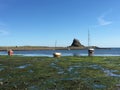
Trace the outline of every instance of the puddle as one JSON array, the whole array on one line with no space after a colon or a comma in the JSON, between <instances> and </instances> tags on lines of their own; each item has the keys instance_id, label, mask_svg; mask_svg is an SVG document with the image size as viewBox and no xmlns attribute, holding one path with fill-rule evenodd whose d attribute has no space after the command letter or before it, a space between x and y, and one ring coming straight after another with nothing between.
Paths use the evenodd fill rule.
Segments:
<instances>
[{"instance_id":1,"label":"puddle","mask_svg":"<svg viewBox=\"0 0 120 90\"><path fill-rule=\"evenodd\" d=\"M0 68L0 71L4 70L4 68Z\"/></svg>"},{"instance_id":2,"label":"puddle","mask_svg":"<svg viewBox=\"0 0 120 90\"><path fill-rule=\"evenodd\" d=\"M4 67L6 67L1 64L0 65L0 71L4 70L3 66Z\"/></svg>"},{"instance_id":3,"label":"puddle","mask_svg":"<svg viewBox=\"0 0 120 90\"><path fill-rule=\"evenodd\" d=\"M58 60L56 60L50 64L51 67L56 69L58 72L56 73L60 74L64 74L65 73L64 69L56 64L56 63L60 61Z\"/></svg>"},{"instance_id":4,"label":"puddle","mask_svg":"<svg viewBox=\"0 0 120 90\"><path fill-rule=\"evenodd\" d=\"M106 73L107 76L118 77L120 77L120 75L118 74L114 74L114 72L119 72L116 70L111 70L103 69L103 72Z\"/></svg>"},{"instance_id":5,"label":"puddle","mask_svg":"<svg viewBox=\"0 0 120 90\"><path fill-rule=\"evenodd\" d=\"M68 67L67 71L66 71L63 69L61 68L63 67L57 66L58 65L54 62L53 62L49 65L52 67L58 70L58 74L66 74L64 73L70 74L75 76L79 74L80 73L76 71L80 68L88 68L97 69L102 71L108 76L116 77L120 77L120 74L114 74L114 73L119 71L117 70L109 70L104 68L99 65L94 64L92 65L87 66L77 65Z\"/></svg>"},{"instance_id":6,"label":"puddle","mask_svg":"<svg viewBox=\"0 0 120 90\"><path fill-rule=\"evenodd\" d=\"M73 67L69 67L68 70L68 72L72 72L74 68Z\"/></svg>"},{"instance_id":7,"label":"puddle","mask_svg":"<svg viewBox=\"0 0 120 90\"><path fill-rule=\"evenodd\" d=\"M69 74L70 73L73 72L78 69L82 67L80 66L76 66L78 65L74 66L70 66L68 69Z\"/></svg>"},{"instance_id":8,"label":"puddle","mask_svg":"<svg viewBox=\"0 0 120 90\"><path fill-rule=\"evenodd\" d=\"M49 79L44 82L42 83L46 85L48 84L52 84L56 82L58 80L54 79Z\"/></svg>"},{"instance_id":9,"label":"puddle","mask_svg":"<svg viewBox=\"0 0 120 90\"><path fill-rule=\"evenodd\" d=\"M52 63L49 65L53 68L57 69L58 72L56 73L60 74L64 74L64 72L63 68L62 68L58 66L57 65L56 63Z\"/></svg>"},{"instance_id":10,"label":"puddle","mask_svg":"<svg viewBox=\"0 0 120 90\"><path fill-rule=\"evenodd\" d=\"M50 66L55 67L57 65L55 63L51 63Z\"/></svg>"},{"instance_id":11,"label":"puddle","mask_svg":"<svg viewBox=\"0 0 120 90\"><path fill-rule=\"evenodd\" d=\"M2 79L4 78L0 78L0 81L4 80Z\"/></svg>"},{"instance_id":12,"label":"puddle","mask_svg":"<svg viewBox=\"0 0 120 90\"><path fill-rule=\"evenodd\" d=\"M28 90L39 90L41 89L36 86L31 86L26 89Z\"/></svg>"},{"instance_id":13,"label":"puddle","mask_svg":"<svg viewBox=\"0 0 120 90\"><path fill-rule=\"evenodd\" d=\"M74 78L62 78L61 80L69 81L73 80L77 80Z\"/></svg>"},{"instance_id":14,"label":"puddle","mask_svg":"<svg viewBox=\"0 0 120 90\"><path fill-rule=\"evenodd\" d=\"M107 87L105 85L99 84L94 84L94 88L99 89L105 89Z\"/></svg>"},{"instance_id":15,"label":"puddle","mask_svg":"<svg viewBox=\"0 0 120 90\"><path fill-rule=\"evenodd\" d=\"M34 71L33 70L29 70L28 72L33 73Z\"/></svg>"},{"instance_id":16,"label":"puddle","mask_svg":"<svg viewBox=\"0 0 120 90\"><path fill-rule=\"evenodd\" d=\"M85 64L81 64L81 63L77 65L69 66L68 68L64 69L58 65L57 64L58 60L57 62L52 62L50 65L51 67L57 70L58 74L63 74L61 75L66 74L69 76L65 77L64 77L61 79L59 80L64 80L69 81L79 79L77 80L90 81L85 79L88 79L86 78L80 78L80 74L79 69L89 68L102 71L104 73L108 76L115 77L120 77L120 74L114 74L119 71L117 70L110 70L99 65L95 64L87 64L89 65ZM92 84L92 87L95 89L106 89L106 86L101 84ZM91 82L92 79L93 78L89 78ZM54 83L54 79L53 82L48 82L50 83ZM90 85L91 87L91 84Z\"/></svg>"},{"instance_id":17,"label":"puddle","mask_svg":"<svg viewBox=\"0 0 120 90\"><path fill-rule=\"evenodd\" d=\"M62 70L57 72L59 73L57 74L64 74L64 71Z\"/></svg>"},{"instance_id":18,"label":"puddle","mask_svg":"<svg viewBox=\"0 0 120 90\"><path fill-rule=\"evenodd\" d=\"M109 70L102 67L98 65L90 65L91 68L96 69L102 70L107 76L118 77L120 77L120 74L114 74L114 73L119 71L117 70Z\"/></svg>"},{"instance_id":19,"label":"puddle","mask_svg":"<svg viewBox=\"0 0 120 90\"><path fill-rule=\"evenodd\" d=\"M29 67L27 66L31 66L31 64L24 64L26 65L22 65L15 68L23 69Z\"/></svg>"},{"instance_id":20,"label":"puddle","mask_svg":"<svg viewBox=\"0 0 120 90\"><path fill-rule=\"evenodd\" d=\"M102 67L98 65L94 64L92 65L91 65L88 67L95 69L102 69Z\"/></svg>"}]
</instances>

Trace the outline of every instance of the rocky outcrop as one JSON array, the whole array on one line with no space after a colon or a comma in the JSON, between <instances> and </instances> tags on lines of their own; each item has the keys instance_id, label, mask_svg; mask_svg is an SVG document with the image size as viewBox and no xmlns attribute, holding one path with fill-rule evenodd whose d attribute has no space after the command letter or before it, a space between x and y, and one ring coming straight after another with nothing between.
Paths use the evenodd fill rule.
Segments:
<instances>
[{"instance_id":1,"label":"rocky outcrop","mask_svg":"<svg viewBox=\"0 0 120 90\"><path fill-rule=\"evenodd\" d=\"M84 48L84 46L82 45L78 39L74 39L70 47L79 47Z\"/></svg>"}]
</instances>

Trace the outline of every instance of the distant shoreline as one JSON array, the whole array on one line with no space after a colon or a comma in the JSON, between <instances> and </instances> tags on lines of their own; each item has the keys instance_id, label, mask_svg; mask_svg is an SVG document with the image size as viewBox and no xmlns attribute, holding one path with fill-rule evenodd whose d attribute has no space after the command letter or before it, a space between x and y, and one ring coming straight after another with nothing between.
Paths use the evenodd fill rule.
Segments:
<instances>
[{"instance_id":1,"label":"distant shoreline","mask_svg":"<svg viewBox=\"0 0 120 90\"><path fill-rule=\"evenodd\" d=\"M82 47L55 47L41 46L0 46L0 51L5 51L11 49L17 51L22 50L20 51L25 50L75 50L84 49L88 49L88 47L80 48ZM103 48L97 47L93 47L96 49L112 49L110 48L105 48L101 47Z\"/></svg>"},{"instance_id":2,"label":"distant shoreline","mask_svg":"<svg viewBox=\"0 0 120 90\"><path fill-rule=\"evenodd\" d=\"M1 52L2 51L5 51L10 49L18 51L16 50L67 50L80 49L84 49L86 48L76 47L54 47L40 46L10 46L6 47L5 45L5 47L4 46L0 47Z\"/></svg>"}]
</instances>

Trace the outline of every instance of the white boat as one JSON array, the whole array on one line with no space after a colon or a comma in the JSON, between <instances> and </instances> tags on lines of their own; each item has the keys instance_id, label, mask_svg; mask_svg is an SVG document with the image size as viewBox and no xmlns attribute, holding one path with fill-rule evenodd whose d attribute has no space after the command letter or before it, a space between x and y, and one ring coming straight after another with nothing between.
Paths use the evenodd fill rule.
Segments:
<instances>
[{"instance_id":1,"label":"white boat","mask_svg":"<svg viewBox=\"0 0 120 90\"><path fill-rule=\"evenodd\" d=\"M57 57L61 57L61 53L57 52L56 52L52 54L54 55L52 56Z\"/></svg>"},{"instance_id":2,"label":"white boat","mask_svg":"<svg viewBox=\"0 0 120 90\"><path fill-rule=\"evenodd\" d=\"M88 56L93 56L94 52L94 47L93 49L90 45L90 34L88 29Z\"/></svg>"},{"instance_id":3,"label":"white boat","mask_svg":"<svg viewBox=\"0 0 120 90\"><path fill-rule=\"evenodd\" d=\"M94 48L90 48L87 50L94 51Z\"/></svg>"},{"instance_id":4,"label":"white boat","mask_svg":"<svg viewBox=\"0 0 120 90\"><path fill-rule=\"evenodd\" d=\"M53 52L53 57L61 57L61 53L57 52L55 52L54 54ZM55 41L55 49L56 51L56 47L57 41Z\"/></svg>"}]
</instances>

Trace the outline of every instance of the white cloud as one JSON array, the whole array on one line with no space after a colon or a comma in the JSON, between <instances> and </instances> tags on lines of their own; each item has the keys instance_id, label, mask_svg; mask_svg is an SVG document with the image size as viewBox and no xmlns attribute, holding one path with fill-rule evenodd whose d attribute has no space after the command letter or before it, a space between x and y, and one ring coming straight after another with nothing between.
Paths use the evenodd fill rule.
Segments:
<instances>
[{"instance_id":1,"label":"white cloud","mask_svg":"<svg viewBox=\"0 0 120 90\"><path fill-rule=\"evenodd\" d=\"M98 17L98 25L100 26L104 26L112 24L112 21L105 20L107 19L105 18L109 15L108 14L112 12L112 9L109 10L101 15L102 16Z\"/></svg>"},{"instance_id":2,"label":"white cloud","mask_svg":"<svg viewBox=\"0 0 120 90\"><path fill-rule=\"evenodd\" d=\"M105 20L105 16L101 16L98 18L98 22L100 26L104 26L112 24L112 21L109 21Z\"/></svg>"},{"instance_id":3,"label":"white cloud","mask_svg":"<svg viewBox=\"0 0 120 90\"><path fill-rule=\"evenodd\" d=\"M97 18L97 24L96 25L92 25L89 27L93 28L97 28L102 26L106 26L112 24L114 22L107 20L106 19L106 18L108 15L112 10L110 10L106 12L102 14L100 14L102 15Z\"/></svg>"}]
</instances>

